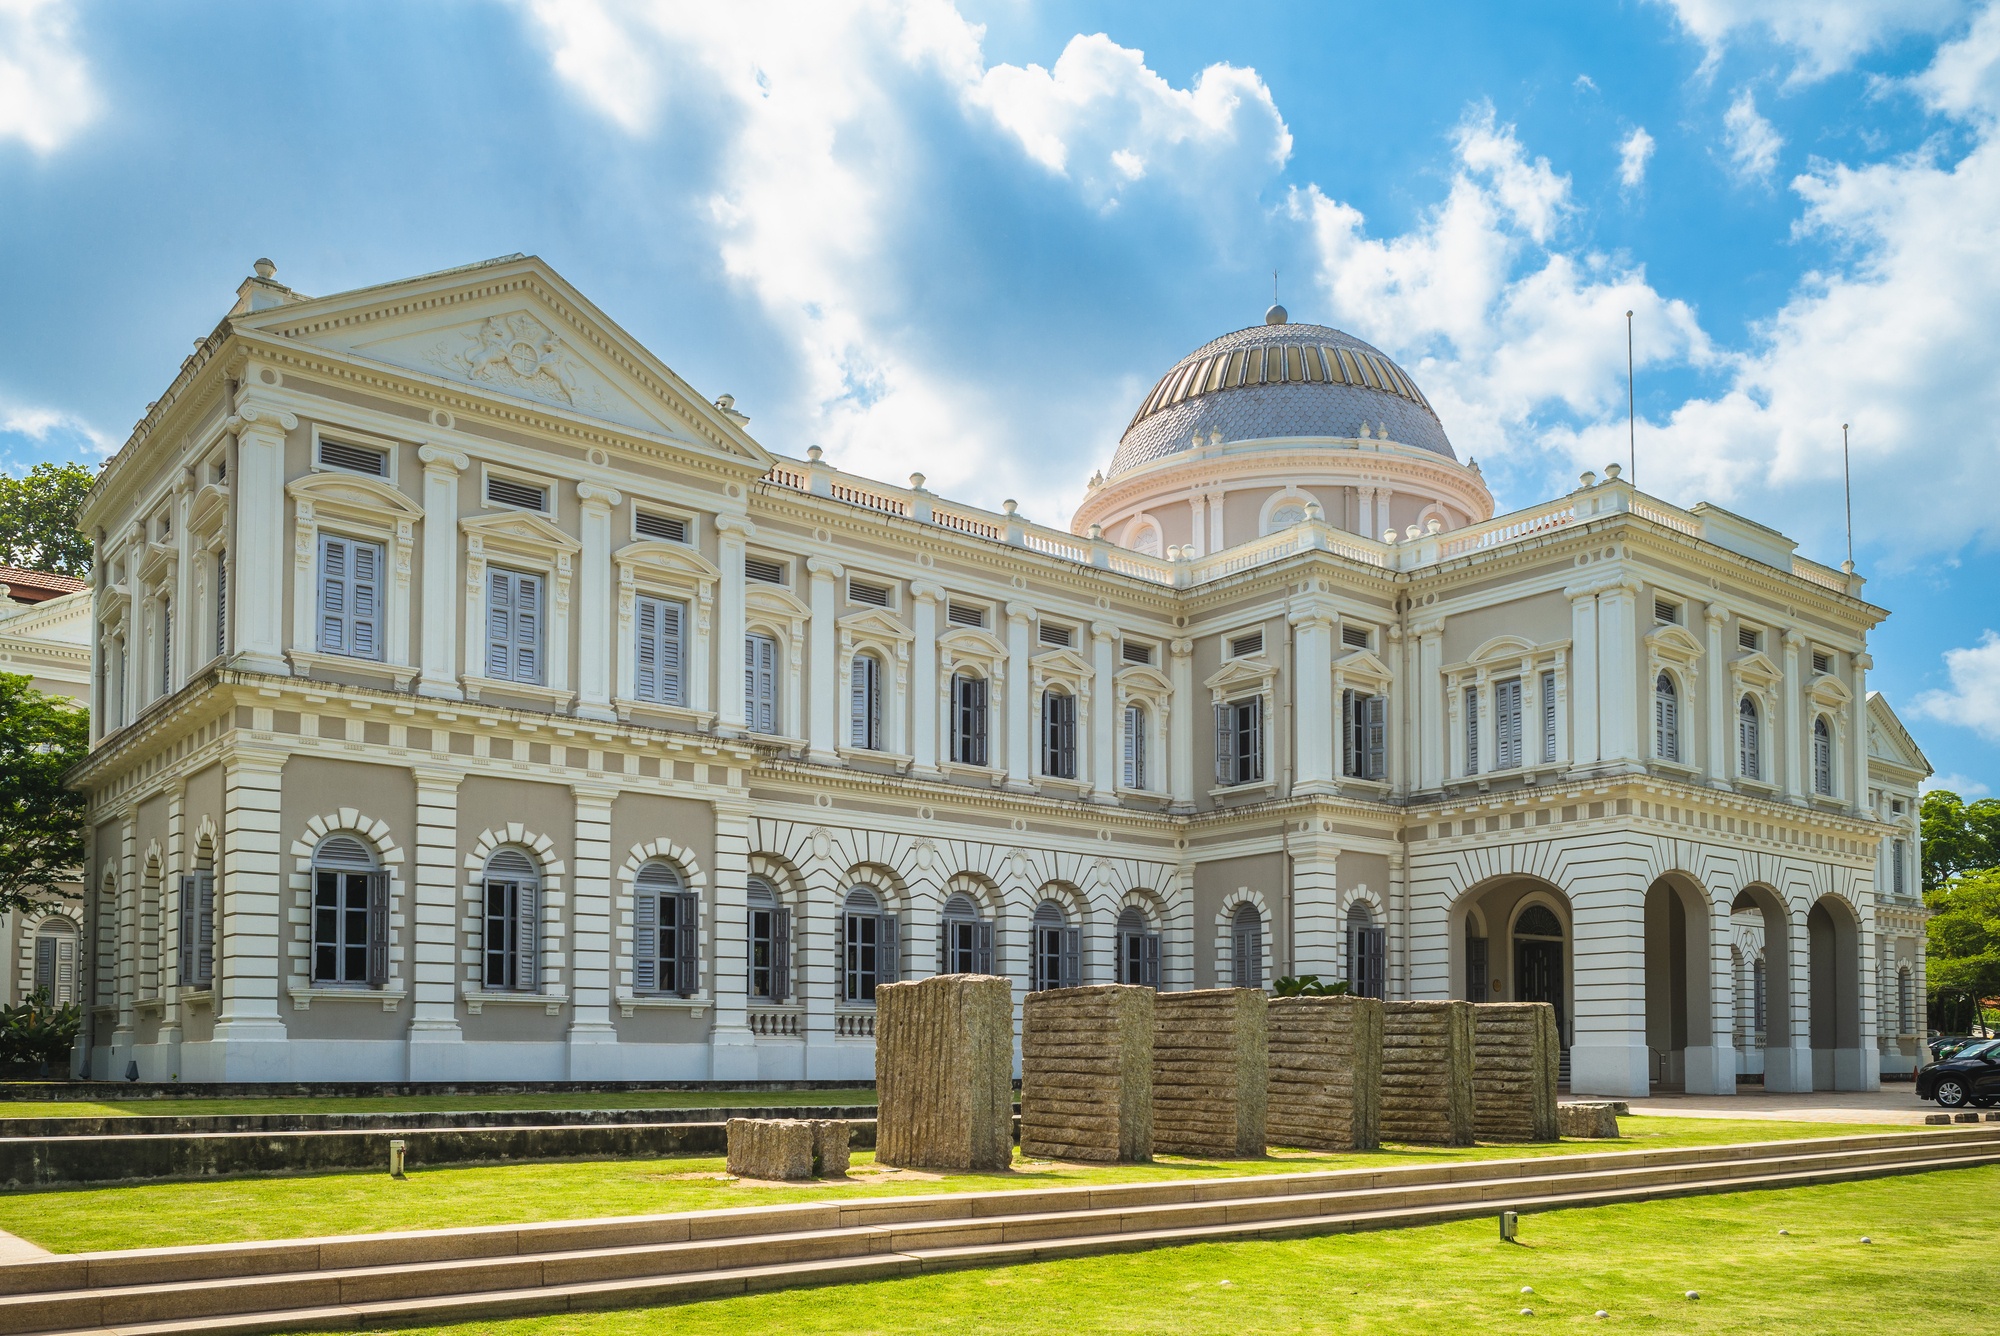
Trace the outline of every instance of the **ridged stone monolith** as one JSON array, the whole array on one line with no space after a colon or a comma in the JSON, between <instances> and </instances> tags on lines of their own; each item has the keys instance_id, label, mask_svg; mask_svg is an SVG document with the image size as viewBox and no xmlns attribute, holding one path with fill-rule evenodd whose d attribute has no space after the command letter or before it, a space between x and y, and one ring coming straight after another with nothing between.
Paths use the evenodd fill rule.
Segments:
<instances>
[{"instance_id":1,"label":"ridged stone monolith","mask_svg":"<svg viewBox=\"0 0 2000 1336\"><path fill-rule=\"evenodd\" d=\"M1553 1141L1558 1139L1557 1091L1560 1056L1560 1037L1553 1007L1546 1003L1485 1003L1474 1006L1474 1050L1473 1087L1476 1137L1482 1141Z\"/></svg>"},{"instance_id":2,"label":"ridged stone monolith","mask_svg":"<svg viewBox=\"0 0 2000 1336\"><path fill-rule=\"evenodd\" d=\"M1419 1144L1472 1145L1475 1135L1473 1090L1474 1028L1472 1004L1461 1001L1416 1002L1383 1002L1383 1037L1381 1138L1388 1141Z\"/></svg>"},{"instance_id":3,"label":"ridged stone monolith","mask_svg":"<svg viewBox=\"0 0 2000 1336\"><path fill-rule=\"evenodd\" d=\"M1030 992L1023 1002L1022 1030L1021 1148L1024 1155L1095 1162L1146 1161L1152 1157L1155 990L1148 987L1113 984Z\"/></svg>"},{"instance_id":4,"label":"ridged stone monolith","mask_svg":"<svg viewBox=\"0 0 2000 1336\"><path fill-rule=\"evenodd\" d=\"M880 986L876 993L877 1162L895 1166L953 1170L1006 1169L1012 1159L1012 989L1007 979L983 975L955 974Z\"/></svg>"},{"instance_id":5,"label":"ridged stone monolith","mask_svg":"<svg viewBox=\"0 0 2000 1336\"><path fill-rule=\"evenodd\" d=\"M1382 1003L1376 999L1347 996L1298 996L1273 998L1268 1005L1269 1086L1266 1125L1270 1144L1324 1150L1365 1150L1377 1148L1380 1139L1383 1026Z\"/></svg>"},{"instance_id":6,"label":"ridged stone monolith","mask_svg":"<svg viewBox=\"0 0 2000 1336\"><path fill-rule=\"evenodd\" d=\"M813 1122L794 1119L755 1119L731 1118L726 1123L727 1167L729 1173L738 1177L767 1181L808 1180L814 1177L815 1132Z\"/></svg>"},{"instance_id":7,"label":"ridged stone monolith","mask_svg":"<svg viewBox=\"0 0 2000 1336\"><path fill-rule=\"evenodd\" d=\"M1154 1003L1153 1149L1157 1152L1202 1156L1247 1157L1264 1154L1268 1074L1267 997L1261 990L1244 988L1159 993Z\"/></svg>"}]
</instances>

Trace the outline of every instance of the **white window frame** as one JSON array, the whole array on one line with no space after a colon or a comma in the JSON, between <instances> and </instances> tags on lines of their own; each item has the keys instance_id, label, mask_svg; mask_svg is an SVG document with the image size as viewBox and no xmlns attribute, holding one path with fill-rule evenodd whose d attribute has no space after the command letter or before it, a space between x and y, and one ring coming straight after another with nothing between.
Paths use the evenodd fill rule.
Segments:
<instances>
[{"instance_id":1,"label":"white window frame","mask_svg":"<svg viewBox=\"0 0 2000 1336\"><path fill-rule=\"evenodd\" d=\"M316 610L316 633L312 648L321 655L377 662L386 658L383 621L386 603L388 553L384 543L323 530L317 535L318 573L315 584ZM344 553L345 609L342 616L344 648L330 646L327 639L328 556L333 545L340 545ZM354 571L362 551L373 553L373 615L364 619L354 607L357 578ZM374 652L362 653L354 646L360 626L368 625Z\"/></svg>"},{"instance_id":2,"label":"white window frame","mask_svg":"<svg viewBox=\"0 0 2000 1336\"><path fill-rule=\"evenodd\" d=\"M286 487L294 507L293 627L287 657L296 671L327 667L380 673L399 687L406 687L417 671L411 660L412 562L417 525L423 520L423 510L386 480L343 470L324 470L301 477ZM384 565L379 598L380 658L372 660L324 653L319 647L319 584L322 534L381 545ZM231 565L241 574L242 552L231 553ZM225 526L219 526L215 545L223 543ZM468 624L483 633L483 621Z\"/></svg>"},{"instance_id":3,"label":"white window frame","mask_svg":"<svg viewBox=\"0 0 2000 1336\"><path fill-rule=\"evenodd\" d=\"M331 427L314 421L310 426L310 472L350 477L364 477L395 487L399 485L398 471L401 443L393 439L336 425ZM334 465L321 463L321 446L328 437L338 443L380 452L385 456L385 474L363 474Z\"/></svg>"},{"instance_id":4,"label":"white window frame","mask_svg":"<svg viewBox=\"0 0 2000 1336\"><path fill-rule=\"evenodd\" d=\"M633 699L657 707L685 708L690 670L688 651L688 634L691 611L685 600L643 593L635 595L632 632L633 658L628 688ZM678 661L678 679L669 689L664 661L656 651L655 678L652 694L646 694L645 668L641 661L649 609L654 609L654 619L671 610L677 624L672 644ZM664 650L667 641L663 627L655 631Z\"/></svg>"},{"instance_id":5,"label":"white window frame","mask_svg":"<svg viewBox=\"0 0 2000 1336\"><path fill-rule=\"evenodd\" d=\"M785 721L782 711L783 644L777 636L760 627L746 630L743 649L745 708L745 726L752 734L783 735ZM766 716L762 719L758 718L760 710Z\"/></svg>"},{"instance_id":6,"label":"white window frame","mask_svg":"<svg viewBox=\"0 0 2000 1336\"><path fill-rule=\"evenodd\" d=\"M612 704L620 719L629 720L636 714L659 716L702 730L711 726L715 719L712 691L719 689L742 693L742 645L732 646L725 672L719 671L712 657L713 610L722 572L691 545L647 537L611 554L618 580L615 673ZM637 696L637 606L641 596L680 602L687 607L683 633L684 704L674 705L642 699ZM750 585L751 590L777 591L779 587ZM745 609L761 605L747 596Z\"/></svg>"}]
</instances>

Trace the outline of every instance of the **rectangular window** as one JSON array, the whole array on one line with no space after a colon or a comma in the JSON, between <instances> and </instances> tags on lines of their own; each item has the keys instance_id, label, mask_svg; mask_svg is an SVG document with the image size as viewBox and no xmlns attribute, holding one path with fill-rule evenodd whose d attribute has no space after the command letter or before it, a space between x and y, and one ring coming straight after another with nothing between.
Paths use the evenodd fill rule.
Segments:
<instances>
[{"instance_id":1,"label":"rectangular window","mask_svg":"<svg viewBox=\"0 0 2000 1336\"><path fill-rule=\"evenodd\" d=\"M748 918L749 940L749 994L751 998L770 1003L781 1003L789 999L790 909L753 902Z\"/></svg>"},{"instance_id":2,"label":"rectangular window","mask_svg":"<svg viewBox=\"0 0 2000 1336\"><path fill-rule=\"evenodd\" d=\"M687 543L687 523L683 518L635 509L634 520L634 530L641 537L677 543Z\"/></svg>"},{"instance_id":3,"label":"rectangular window","mask_svg":"<svg viewBox=\"0 0 2000 1336\"><path fill-rule=\"evenodd\" d=\"M1076 697L1065 692L1049 691L1043 697L1043 775L1071 780L1076 777Z\"/></svg>"},{"instance_id":4,"label":"rectangular window","mask_svg":"<svg viewBox=\"0 0 2000 1336\"><path fill-rule=\"evenodd\" d=\"M951 601L947 601L947 620L950 624L983 629L987 623L987 613L984 607Z\"/></svg>"},{"instance_id":5,"label":"rectangular window","mask_svg":"<svg viewBox=\"0 0 2000 1336\"><path fill-rule=\"evenodd\" d=\"M1040 621L1038 625L1038 639L1041 644L1051 646L1069 648L1074 645L1074 631L1068 627Z\"/></svg>"},{"instance_id":6,"label":"rectangular window","mask_svg":"<svg viewBox=\"0 0 2000 1336\"><path fill-rule=\"evenodd\" d=\"M1154 660L1154 646L1124 639L1121 643L1121 654L1123 661L1150 666Z\"/></svg>"},{"instance_id":7,"label":"rectangular window","mask_svg":"<svg viewBox=\"0 0 2000 1336\"><path fill-rule=\"evenodd\" d=\"M490 991L539 992L539 932L537 882L526 878L489 877L484 885L483 988Z\"/></svg>"},{"instance_id":8,"label":"rectangular window","mask_svg":"<svg viewBox=\"0 0 2000 1336\"><path fill-rule=\"evenodd\" d=\"M641 596L635 603L635 661L634 694L637 699L668 705L685 705L684 640L686 605L677 601Z\"/></svg>"},{"instance_id":9,"label":"rectangular window","mask_svg":"<svg viewBox=\"0 0 2000 1336\"><path fill-rule=\"evenodd\" d=\"M214 652L217 657L225 656L227 651L228 607L228 570L225 550L218 550L215 557L214 573L215 581L215 597Z\"/></svg>"},{"instance_id":10,"label":"rectangular window","mask_svg":"<svg viewBox=\"0 0 2000 1336\"><path fill-rule=\"evenodd\" d=\"M488 503L545 513L548 508L548 494L546 488L507 478L488 474L486 481L486 499Z\"/></svg>"},{"instance_id":11,"label":"rectangular window","mask_svg":"<svg viewBox=\"0 0 2000 1336\"><path fill-rule=\"evenodd\" d=\"M1478 1002L1485 1000L1489 988L1488 939L1473 933L1472 924L1468 921L1467 946L1467 1000Z\"/></svg>"},{"instance_id":12,"label":"rectangular window","mask_svg":"<svg viewBox=\"0 0 2000 1336\"><path fill-rule=\"evenodd\" d=\"M214 876L212 871L200 871L180 877L178 909L179 928L178 981L184 987L205 988L213 982L213 898Z\"/></svg>"},{"instance_id":13,"label":"rectangular window","mask_svg":"<svg viewBox=\"0 0 2000 1336\"><path fill-rule=\"evenodd\" d=\"M777 560L754 556L746 556L744 564L745 574L748 580L779 585L787 585L787 563Z\"/></svg>"},{"instance_id":14,"label":"rectangular window","mask_svg":"<svg viewBox=\"0 0 2000 1336\"><path fill-rule=\"evenodd\" d=\"M1362 926L1352 922L1346 931L1349 963L1349 976L1352 992L1357 996L1386 999L1386 929L1375 926Z\"/></svg>"},{"instance_id":15,"label":"rectangular window","mask_svg":"<svg viewBox=\"0 0 2000 1336\"><path fill-rule=\"evenodd\" d=\"M381 659L381 583L384 550L382 545L322 534L320 538L320 627L318 649L323 653L373 660Z\"/></svg>"},{"instance_id":16,"label":"rectangular window","mask_svg":"<svg viewBox=\"0 0 2000 1336\"><path fill-rule=\"evenodd\" d=\"M1553 671L1543 671L1540 678L1542 726L1542 759L1546 764L1557 761L1557 708L1556 675Z\"/></svg>"},{"instance_id":17,"label":"rectangular window","mask_svg":"<svg viewBox=\"0 0 2000 1336\"><path fill-rule=\"evenodd\" d=\"M386 451L329 439L321 439L319 443L318 462L322 466L381 477L389 476L389 457Z\"/></svg>"},{"instance_id":18,"label":"rectangular window","mask_svg":"<svg viewBox=\"0 0 2000 1336\"><path fill-rule=\"evenodd\" d=\"M1366 650L1370 648L1371 636L1369 628L1343 623L1341 629L1342 644L1349 649Z\"/></svg>"},{"instance_id":19,"label":"rectangular window","mask_svg":"<svg viewBox=\"0 0 2000 1336\"><path fill-rule=\"evenodd\" d=\"M1678 715L1678 697L1673 690L1663 688L1660 682L1656 682L1655 693L1656 756L1660 759L1676 763L1680 761L1680 729ZM1663 674L1661 681L1671 683Z\"/></svg>"},{"instance_id":20,"label":"rectangular window","mask_svg":"<svg viewBox=\"0 0 2000 1336\"><path fill-rule=\"evenodd\" d=\"M1146 713L1144 707L1134 703L1127 706L1124 712L1124 786L1130 789L1141 790L1147 788L1147 762Z\"/></svg>"},{"instance_id":21,"label":"rectangular window","mask_svg":"<svg viewBox=\"0 0 2000 1336\"><path fill-rule=\"evenodd\" d=\"M1263 632L1259 630L1232 639L1229 643L1229 657L1246 657L1258 655L1263 652L1264 644Z\"/></svg>"},{"instance_id":22,"label":"rectangular window","mask_svg":"<svg viewBox=\"0 0 2000 1336\"><path fill-rule=\"evenodd\" d=\"M850 578L848 585L848 600L852 603L877 607L889 607L891 600L891 589L886 585Z\"/></svg>"},{"instance_id":23,"label":"rectangular window","mask_svg":"<svg viewBox=\"0 0 2000 1336\"><path fill-rule=\"evenodd\" d=\"M1523 696L1521 679L1513 678L1498 682L1495 686L1496 753L1495 768L1503 770L1521 767L1523 763Z\"/></svg>"},{"instance_id":24,"label":"rectangular window","mask_svg":"<svg viewBox=\"0 0 2000 1336\"><path fill-rule=\"evenodd\" d=\"M778 733L777 694L777 646L775 640L767 635L752 633L745 637L746 722L751 731L770 734Z\"/></svg>"},{"instance_id":25,"label":"rectangular window","mask_svg":"<svg viewBox=\"0 0 2000 1336\"><path fill-rule=\"evenodd\" d=\"M1159 933L1138 929L1126 929L1119 932L1119 983L1159 988L1160 938Z\"/></svg>"},{"instance_id":26,"label":"rectangular window","mask_svg":"<svg viewBox=\"0 0 2000 1336\"><path fill-rule=\"evenodd\" d=\"M1744 778L1761 782L1761 752L1758 719L1754 711L1739 710L1739 774Z\"/></svg>"},{"instance_id":27,"label":"rectangular window","mask_svg":"<svg viewBox=\"0 0 2000 1336\"><path fill-rule=\"evenodd\" d=\"M487 573L488 592L486 677L529 684L544 682L544 576L489 567Z\"/></svg>"},{"instance_id":28,"label":"rectangular window","mask_svg":"<svg viewBox=\"0 0 2000 1336\"><path fill-rule=\"evenodd\" d=\"M1032 926L1033 944L1031 955L1031 991L1078 987L1081 982L1081 932L1079 928L1053 924L1036 923Z\"/></svg>"},{"instance_id":29,"label":"rectangular window","mask_svg":"<svg viewBox=\"0 0 2000 1336\"><path fill-rule=\"evenodd\" d=\"M1216 708L1217 742L1217 782L1221 787L1261 782L1265 776L1262 737L1263 698L1259 696L1220 704Z\"/></svg>"},{"instance_id":30,"label":"rectangular window","mask_svg":"<svg viewBox=\"0 0 2000 1336\"><path fill-rule=\"evenodd\" d=\"M958 763L973 766L988 765L987 700L987 683L984 679L964 674L955 674L952 679L952 759Z\"/></svg>"},{"instance_id":31,"label":"rectangular window","mask_svg":"<svg viewBox=\"0 0 2000 1336\"><path fill-rule=\"evenodd\" d=\"M1891 857L1892 869L1891 873L1893 894L1899 897L1907 896L1907 845L1905 840L1899 838L1893 841Z\"/></svg>"},{"instance_id":32,"label":"rectangular window","mask_svg":"<svg viewBox=\"0 0 2000 1336\"><path fill-rule=\"evenodd\" d=\"M380 986L386 982L388 895L388 873L381 871L319 869L314 872L312 935L312 980L314 984Z\"/></svg>"},{"instance_id":33,"label":"rectangular window","mask_svg":"<svg viewBox=\"0 0 2000 1336\"><path fill-rule=\"evenodd\" d=\"M699 899L692 893L640 887L634 889L634 992L645 994L673 994L688 998L699 991Z\"/></svg>"},{"instance_id":34,"label":"rectangular window","mask_svg":"<svg viewBox=\"0 0 2000 1336\"><path fill-rule=\"evenodd\" d=\"M1343 692L1343 774L1349 777L1376 780L1384 779L1386 758L1386 698L1380 695L1348 689Z\"/></svg>"},{"instance_id":35,"label":"rectangular window","mask_svg":"<svg viewBox=\"0 0 2000 1336\"><path fill-rule=\"evenodd\" d=\"M1479 693L1476 686L1468 686L1464 690L1465 731L1464 735L1465 757L1465 774L1469 776L1479 774L1479 739L1478 732L1479 710Z\"/></svg>"},{"instance_id":36,"label":"rectangular window","mask_svg":"<svg viewBox=\"0 0 2000 1336\"><path fill-rule=\"evenodd\" d=\"M842 1000L856 1003L874 1003L877 985L896 982L899 977L900 951L899 922L893 914L850 912L840 915L840 940L838 946L842 967Z\"/></svg>"},{"instance_id":37,"label":"rectangular window","mask_svg":"<svg viewBox=\"0 0 2000 1336\"><path fill-rule=\"evenodd\" d=\"M873 654L856 655L850 664L850 746L866 750L881 750L881 697L880 662Z\"/></svg>"},{"instance_id":38,"label":"rectangular window","mask_svg":"<svg viewBox=\"0 0 2000 1336\"><path fill-rule=\"evenodd\" d=\"M1831 796L1833 792L1833 763L1831 734L1823 720L1818 720L1813 732L1811 747L1814 793L1824 796Z\"/></svg>"}]
</instances>

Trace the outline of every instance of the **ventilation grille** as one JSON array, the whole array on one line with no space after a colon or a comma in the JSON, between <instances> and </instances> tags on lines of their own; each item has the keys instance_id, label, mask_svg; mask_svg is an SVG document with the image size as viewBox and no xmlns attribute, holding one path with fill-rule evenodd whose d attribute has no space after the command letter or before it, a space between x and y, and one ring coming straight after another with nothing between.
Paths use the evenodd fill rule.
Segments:
<instances>
[{"instance_id":1,"label":"ventilation grille","mask_svg":"<svg viewBox=\"0 0 2000 1336\"><path fill-rule=\"evenodd\" d=\"M687 543L687 525L684 519L641 510L636 512L634 524L636 532L646 537L678 543Z\"/></svg>"},{"instance_id":2,"label":"ventilation grille","mask_svg":"<svg viewBox=\"0 0 2000 1336\"><path fill-rule=\"evenodd\" d=\"M489 503L516 507L544 513L548 507L547 489L501 477L489 476L486 485L486 497Z\"/></svg>"},{"instance_id":3,"label":"ventilation grille","mask_svg":"<svg viewBox=\"0 0 2000 1336\"><path fill-rule=\"evenodd\" d=\"M983 629L987 623L986 608L954 602L948 602L947 607L947 621L952 624Z\"/></svg>"},{"instance_id":4,"label":"ventilation grille","mask_svg":"<svg viewBox=\"0 0 2000 1336\"><path fill-rule=\"evenodd\" d=\"M1233 638L1230 642L1230 657L1243 657L1257 655L1263 653L1264 643L1263 631L1258 631Z\"/></svg>"},{"instance_id":5,"label":"ventilation grille","mask_svg":"<svg viewBox=\"0 0 2000 1336\"><path fill-rule=\"evenodd\" d=\"M366 846L353 836L337 835L322 841L314 855L315 866L325 867L359 869L373 869L373 860Z\"/></svg>"},{"instance_id":6,"label":"ventilation grille","mask_svg":"<svg viewBox=\"0 0 2000 1336\"><path fill-rule=\"evenodd\" d=\"M1813 672L1817 674L1829 674L1833 671L1831 654L1824 651L1814 650L1811 659Z\"/></svg>"},{"instance_id":7,"label":"ventilation grille","mask_svg":"<svg viewBox=\"0 0 2000 1336\"><path fill-rule=\"evenodd\" d=\"M1665 624L1678 624L1680 619L1680 605L1669 600L1655 600L1655 613L1656 621Z\"/></svg>"},{"instance_id":8,"label":"ventilation grille","mask_svg":"<svg viewBox=\"0 0 2000 1336\"><path fill-rule=\"evenodd\" d=\"M678 892L682 887L682 880L678 871L670 864L656 860L649 862L641 868L635 880L635 887L641 890L665 892Z\"/></svg>"},{"instance_id":9,"label":"ventilation grille","mask_svg":"<svg viewBox=\"0 0 2000 1336\"><path fill-rule=\"evenodd\" d=\"M388 473L388 457L386 452L333 440L322 439L319 445L319 461L321 465L385 478Z\"/></svg>"},{"instance_id":10,"label":"ventilation grille","mask_svg":"<svg viewBox=\"0 0 2000 1336\"><path fill-rule=\"evenodd\" d=\"M535 864L519 849L505 848L495 852L489 859L486 868L487 876L508 877L532 877L535 873Z\"/></svg>"},{"instance_id":11,"label":"ventilation grille","mask_svg":"<svg viewBox=\"0 0 2000 1336\"><path fill-rule=\"evenodd\" d=\"M1741 649L1754 652L1761 648L1761 635L1758 630L1748 627L1739 627L1739 645Z\"/></svg>"},{"instance_id":12,"label":"ventilation grille","mask_svg":"<svg viewBox=\"0 0 2000 1336\"><path fill-rule=\"evenodd\" d=\"M1150 645L1127 640L1122 642L1121 651L1123 661L1145 665L1151 665L1154 660L1154 648Z\"/></svg>"},{"instance_id":13,"label":"ventilation grille","mask_svg":"<svg viewBox=\"0 0 2000 1336\"><path fill-rule=\"evenodd\" d=\"M850 579L848 589L849 600L854 603L878 607L888 607L890 602L890 589L886 586L859 580Z\"/></svg>"},{"instance_id":14,"label":"ventilation grille","mask_svg":"<svg viewBox=\"0 0 2000 1336\"><path fill-rule=\"evenodd\" d=\"M1341 634L1343 646L1354 649L1365 650L1370 647L1371 635L1367 628L1343 624Z\"/></svg>"},{"instance_id":15,"label":"ventilation grille","mask_svg":"<svg viewBox=\"0 0 2000 1336\"><path fill-rule=\"evenodd\" d=\"M1041 623L1038 628L1040 643L1047 645L1068 648L1073 646L1074 635L1070 627Z\"/></svg>"},{"instance_id":16,"label":"ventilation grille","mask_svg":"<svg viewBox=\"0 0 2000 1336\"><path fill-rule=\"evenodd\" d=\"M775 560L753 556L746 556L744 566L746 578L761 582L782 585L787 584L787 568L785 563Z\"/></svg>"}]
</instances>

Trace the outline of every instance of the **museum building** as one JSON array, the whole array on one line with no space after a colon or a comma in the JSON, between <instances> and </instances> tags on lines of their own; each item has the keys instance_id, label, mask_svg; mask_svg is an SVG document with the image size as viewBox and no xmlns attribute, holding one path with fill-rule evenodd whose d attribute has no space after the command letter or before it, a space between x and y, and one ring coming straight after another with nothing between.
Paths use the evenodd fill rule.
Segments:
<instances>
[{"instance_id":1,"label":"museum building","mask_svg":"<svg viewBox=\"0 0 2000 1336\"><path fill-rule=\"evenodd\" d=\"M1271 312L1185 356L1149 389L1067 530L841 471L816 448L780 456L755 439L730 396L700 395L536 257L515 256L327 297L303 297L262 261L105 469L90 498L93 752L74 777L90 799L81 945L89 1073L164 1081L867 1079L878 985L940 971L1001 973L1025 991L1111 980L1186 990L1313 974L1379 997L1549 1001L1578 1093L1731 1092L1746 1073L1779 1090L1864 1089L1915 1064L1925 1019L1915 800L1928 763L1866 679L1868 632L1884 618L1854 573L1807 561L1775 530L1705 503L1686 510L1637 491L1614 464L1548 503L1503 515L1407 370L1355 337Z\"/></svg>"}]
</instances>

